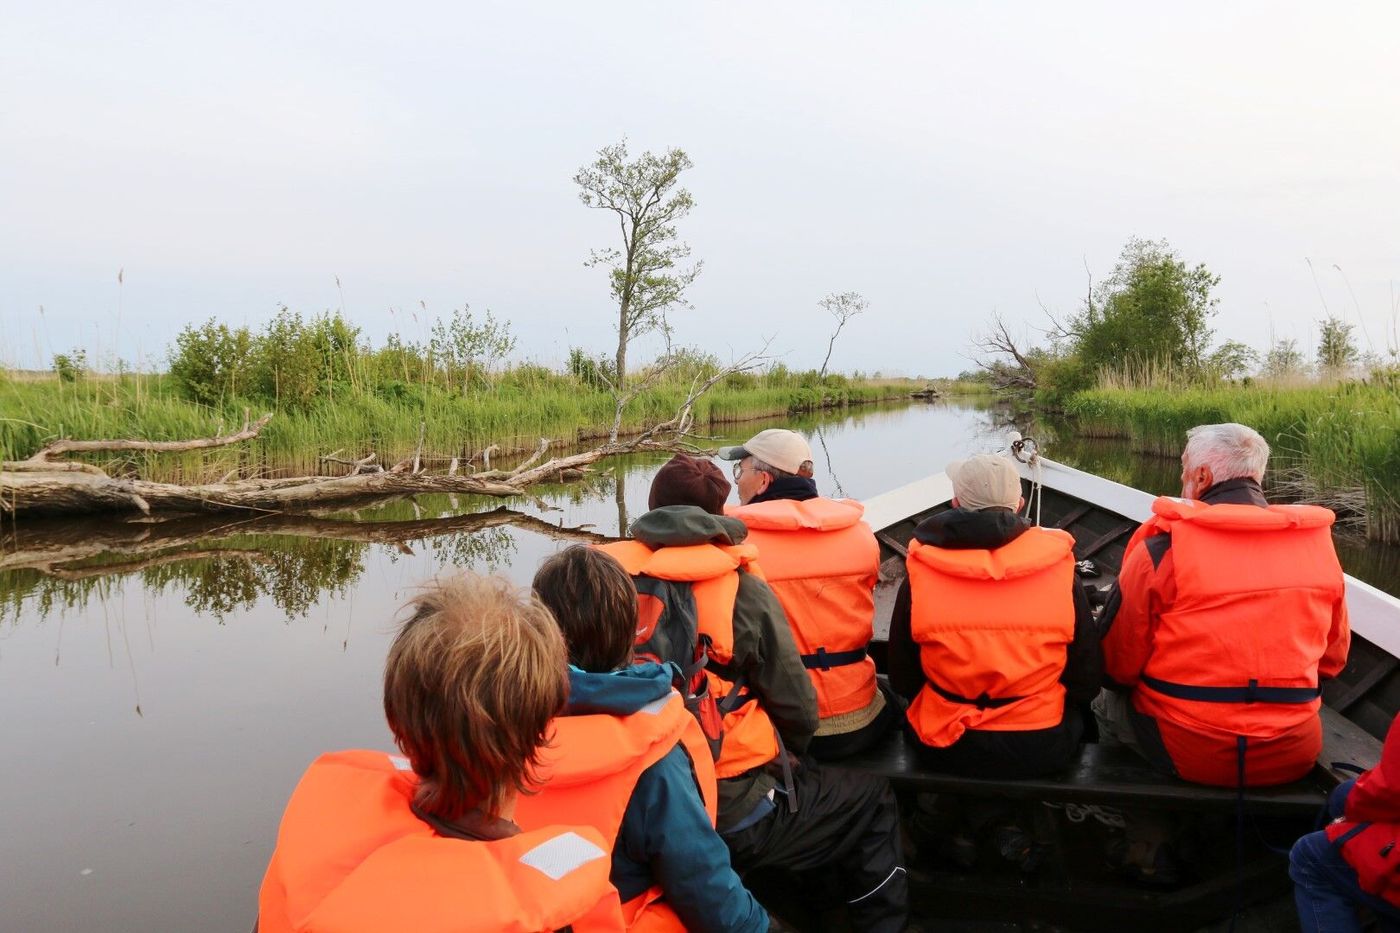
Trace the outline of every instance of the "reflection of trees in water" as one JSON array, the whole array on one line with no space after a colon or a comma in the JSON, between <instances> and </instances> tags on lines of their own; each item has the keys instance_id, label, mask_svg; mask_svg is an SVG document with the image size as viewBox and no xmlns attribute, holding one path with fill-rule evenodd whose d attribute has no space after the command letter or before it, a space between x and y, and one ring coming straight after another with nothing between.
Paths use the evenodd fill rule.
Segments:
<instances>
[{"instance_id":1,"label":"reflection of trees in water","mask_svg":"<svg viewBox=\"0 0 1400 933\"><path fill-rule=\"evenodd\" d=\"M363 573L362 555L369 545L331 539L291 539L278 536L249 535L230 538L218 547L192 551L182 548L154 552L137 561L95 560L44 571L27 568L0 572L0 621L8 616L16 620L27 602L30 613L42 621L55 611L82 607L95 597L104 600L119 596L123 578L137 576L146 592L158 597L182 590L185 604L199 614L208 614L221 623L229 613L250 608L262 597L267 597L290 617L303 617L324 593L340 594Z\"/></svg>"},{"instance_id":2,"label":"reflection of trees in water","mask_svg":"<svg viewBox=\"0 0 1400 933\"><path fill-rule=\"evenodd\" d=\"M1133 450L1131 443L1126 439L1085 436L1072 422L1014 405L997 405L984 413L984 429L978 436L1005 448L1008 431L1018 431L1024 437L1034 439L1043 456L1076 468L1150 493L1176 495L1180 487L1180 465L1175 460Z\"/></svg>"},{"instance_id":3,"label":"reflection of trees in water","mask_svg":"<svg viewBox=\"0 0 1400 933\"><path fill-rule=\"evenodd\" d=\"M440 564L453 568L495 572L510 564L516 552L516 541L506 528L493 528L470 534L458 534L425 541L429 550Z\"/></svg>"},{"instance_id":4,"label":"reflection of trees in water","mask_svg":"<svg viewBox=\"0 0 1400 933\"><path fill-rule=\"evenodd\" d=\"M203 558L153 567L140 573L144 586L150 591L163 593L168 585L184 586L185 603L198 613L208 613L221 622L228 613L252 608L259 598L267 597L290 617L303 617L323 595L340 595L363 574L363 559L367 544L322 538L289 540L279 536L249 536L228 541L230 548L250 552Z\"/></svg>"},{"instance_id":5,"label":"reflection of trees in water","mask_svg":"<svg viewBox=\"0 0 1400 933\"><path fill-rule=\"evenodd\" d=\"M90 579L72 580L52 577L34 569L26 568L0 572L0 622L17 622L21 611L27 609L34 616L41 620L49 618L56 612L84 604L91 598L109 599L120 592L120 581L114 577L99 577Z\"/></svg>"},{"instance_id":6,"label":"reflection of trees in water","mask_svg":"<svg viewBox=\"0 0 1400 933\"><path fill-rule=\"evenodd\" d=\"M421 547L439 563L452 568L495 571L512 561L517 546L509 527L523 528L551 537L589 542L607 539L586 529L562 527L530 515L502 507L485 512L424 519L350 522L281 514L231 522L189 518L156 525L63 523L55 527L9 530L0 550L0 621L28 616L42 621L55 612L86 605L94 596L104 601L121 595L122 578L138 577L147 593L158 597L179 592L188 606L219 621L266 598L291 618L302 617L325 595L343 595L362 575L367 550L382 545L392 561Z\"/></svg>"}]
</instances>

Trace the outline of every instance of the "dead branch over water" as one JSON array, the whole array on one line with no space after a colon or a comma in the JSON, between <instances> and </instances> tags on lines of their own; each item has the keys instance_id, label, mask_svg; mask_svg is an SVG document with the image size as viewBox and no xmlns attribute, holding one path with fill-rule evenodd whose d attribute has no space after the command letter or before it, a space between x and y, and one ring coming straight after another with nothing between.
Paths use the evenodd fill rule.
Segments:
<instances>
[{"instance_id":1,"label":"dead branch over water","mask_svg":"<svg viewBox=\"0 0 1400 933\"><path fill-rule=\"evenodd\" d=\"M526 495L529 487L544 482L578 478L589 466L608 457L644 452L695 451L680 438L693 423L691 409L699 393L694 391L674 418L624 442L609 442L591 450L542 461L552 442L544 438L533 455L510 471L489 469L479 473L457 473L455 460L446 474L430 474L423 465L421 443L414 456L386 470L373 462L373 457L347 461L332 453L323 459L352 467L353 473L341 476L309 476L275 479L238 479L231 476L213 484L183 485L113 477L92 465L47 459L60 453L116 451L180 451L223 446L255 438L272 416L268 414L233 434L181 441L99 440L58 440L26 460L0 463L0 512L13 516L60 515L115 511L151 513L164 511L269 513L302 512L374 498L436 493L514 497Z\"/></svg>"}]
</instances>

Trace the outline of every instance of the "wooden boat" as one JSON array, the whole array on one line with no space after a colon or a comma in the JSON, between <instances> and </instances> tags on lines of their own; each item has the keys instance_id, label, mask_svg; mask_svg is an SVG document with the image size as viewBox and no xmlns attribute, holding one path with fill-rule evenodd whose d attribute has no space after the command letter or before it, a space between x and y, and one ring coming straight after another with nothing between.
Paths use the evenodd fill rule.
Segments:
<instances>
[{"instance_id":1,"label":"wooden boat","mask_svg":"<svg viewBox=\"0 0 1400 933\"><path fill-rule=\"evenodd\" d=\"M1127 749L1086 745L1079 761L1061 776L1023 781L966 779L923 771L901 736L845 765L889 776L899 792L906 817L936 795L1011 801L1036 823L1036 837L1048 837L1054 853L1035 875L1022 875L1008 865L954 872L922 850L910 859L916 912L928 917L976 919L978 924L958 929L1033 929L1056 923L1075 930L1191 930L1219 921L1249 902L1257 904L1253 929L1292 928L1285 859L1277 852L1310 828L1328 789L1346 776L1331 769L1334 761L1368 768L1377 761L1381 739L1400 703L1400 600L1352 577L1345 580L1353 640L1347 670L1324 688L1325 749L1313 774L1298 784L1245 791L1243 833L1237 840L1237 791L1192 785L1154 773ZM1102 593L1114 583L1130 535L1150 514L1152 495L1026 452L1016 445L1028 516L1043 525L1068 530L1076 539L1076 558L1094 564L1080 579ZM1148 889L1125 880L1107 863L1103 849L1114 833L1112 808L1169 810L1197 828L1202 839L1183 884L1173 889ZM882 562L872 654L882 662L894 596L903 578L906 546L917 523L951 506L952 484L938 473L866 501L866 517L881 543Z\"/></svg>"}]
</instances>

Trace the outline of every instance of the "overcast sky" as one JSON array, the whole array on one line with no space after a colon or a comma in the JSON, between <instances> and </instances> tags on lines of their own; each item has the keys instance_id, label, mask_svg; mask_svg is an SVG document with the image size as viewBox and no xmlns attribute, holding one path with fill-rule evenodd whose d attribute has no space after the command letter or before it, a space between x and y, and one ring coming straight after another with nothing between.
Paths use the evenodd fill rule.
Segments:
<instances>
[{"instance_id":1,"label":"overcast sky","mask_svg":"<svg viewBox=\"0 0 1400 933\"><path fill-rule=\"evenodd\" d=\"M376 343L394 329L420 337L427 317L466 303L512 321L522 356L554 364L574 345L609 351L613 314L602 272L582 266L590 248L612 245L616 225L579 204L571 175L601 147L627 136L634 150L683 147L696 165L682 177L697 201L681 232L705 267L676 323L679 340L730 356L775 335L774 348L791 367L819 366L830 327L815 303L830 291L859 290L872 305L838 340L834 368L936 375L965 370L971 337L993 310L1026 327L1079 306L1089 270L1102 279L1129 237L1160 238L1220 275L1218 334L1264 347L1272 334L1311 346L1325 309L1362 326L1376 352L1393 345L1400 306L1400 4L756 3L84 3L0 1L0 363L34 367L74 345L151 366L183 325L211 317L258 326L282 304L307 313L341 307Z\"/></svg>"}]
</instances>

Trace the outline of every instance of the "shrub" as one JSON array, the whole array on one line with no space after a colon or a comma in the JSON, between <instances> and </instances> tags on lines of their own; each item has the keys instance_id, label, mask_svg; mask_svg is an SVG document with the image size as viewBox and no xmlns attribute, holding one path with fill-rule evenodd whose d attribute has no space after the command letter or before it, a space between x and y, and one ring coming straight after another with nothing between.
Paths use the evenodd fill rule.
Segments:
<instances>
[{"instance_id":1,"label":"shrub","mask_svg":"<svg viewBox=\"0 0 1400 933\"><path fill-rule=\"evenodd\" d=\"M246 326L232 329L211 319L199 327L188 326L177 336L171 358L169 371L178 393L186 399L205 405L217 405L224 399L236 397L250 389L250 356L253 340Z\"/></svg>"}]
</instances>

